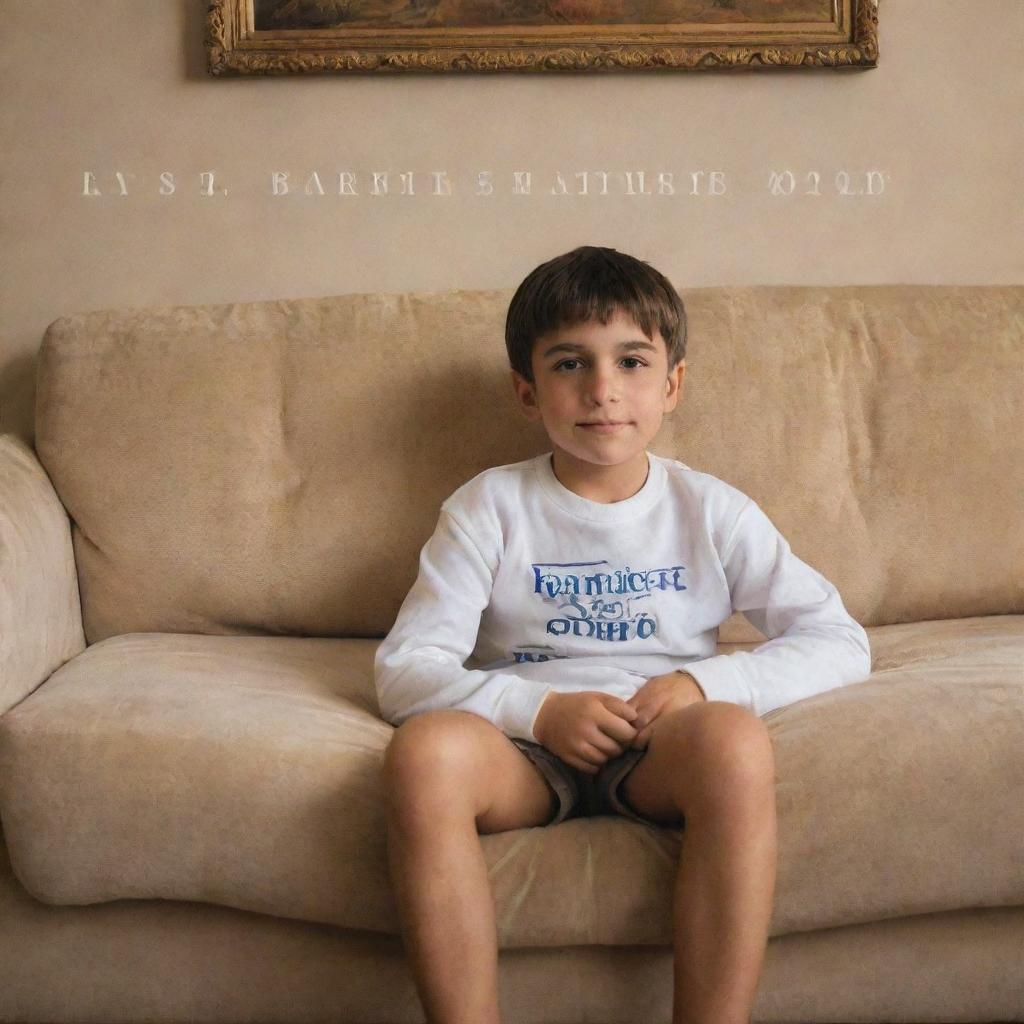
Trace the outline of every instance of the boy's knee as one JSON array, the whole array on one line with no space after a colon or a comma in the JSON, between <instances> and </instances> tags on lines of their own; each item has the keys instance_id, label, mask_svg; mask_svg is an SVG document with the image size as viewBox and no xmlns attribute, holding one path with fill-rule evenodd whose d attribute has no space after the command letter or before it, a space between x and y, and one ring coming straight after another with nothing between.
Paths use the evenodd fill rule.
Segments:
<instances>
[{"instance_id":1,"label":"boy's knee","mask_svg":"<svg viewBox=\"0 0 1024 1024\"><path fill-rule=\"evenodd\" d=\"M745 776L751 781L774 773L774 756L769 732L764 722L751 711L737 704L721 701L707 702L706 712L698 730L700 745L719 761L719 769Z\"/></svg>"},{"instance_id":2,"label":"boy's knee","mask_svg":"<svg viewBox=\"0 0 1024 1024\"><path fill-rule=\"evenodd\" d=\"M749 710L735 703L723 701L708 701L690 705L672 714L672 722L666 721L660 741L674 741L678 746L680 757L692 765L702 764L718 773L727 768L760 773L773 765L773 752L770 737L765 723Z\"/></svg>"},{"instance_id":3,"label":"boy's knee","mask_svg":"<svg viewBox=\"0 0 1024 1024\"><path fill-rule=\"evenodd\" d=\"M384 766L386 775L394 776L407 773L419 778L433 777L452 770L459 771L464 769L473 743L472 724L466 721L467 717L477 718L459 710L444 709L414 715L397 727L385 752Z\"/></svg>"},{"instance_id":4,"label":"boy's knee","mask_svg":"<svg viewBox=\"0 0 1024 1024\"><path fill-rule=\"evenodd\" d=\"M446 710L413 716L397 728L385 753L382 775L385 793L393 820L414 828L436 826L438 815L470 814L479 798L479 734L473 724L463 721L468 717L480 718L461 711Z\"/></svg>"}]
</instances>

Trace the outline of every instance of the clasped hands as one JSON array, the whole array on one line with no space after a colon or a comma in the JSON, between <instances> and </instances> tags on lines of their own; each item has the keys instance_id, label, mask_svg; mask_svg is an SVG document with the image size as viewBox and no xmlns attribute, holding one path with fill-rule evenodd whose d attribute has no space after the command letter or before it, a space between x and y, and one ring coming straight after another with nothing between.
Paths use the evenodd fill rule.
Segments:
<instances>
[{"instance_id":1,"label":"clasped hands","mask_svg":"<svg viewBox=\"0 0 1024 1024\"><path fill-rule=\"evenodd\" d=\"M655 721L665 713L706 699L694 677L682 670L652 677L627 701L599 691L565 692L552 691L545 699L534 723L534 734L540 743L567 763L589 774L595 774L608 759L619 755L629 748L640 749L648 745Z\"/></svg>"}]
</instances>

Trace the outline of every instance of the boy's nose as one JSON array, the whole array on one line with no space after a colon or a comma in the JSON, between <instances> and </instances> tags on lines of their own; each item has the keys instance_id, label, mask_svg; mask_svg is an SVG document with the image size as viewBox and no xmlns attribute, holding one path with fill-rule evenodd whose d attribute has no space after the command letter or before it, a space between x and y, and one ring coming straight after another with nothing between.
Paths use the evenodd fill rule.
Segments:
<instances>
[{"instance_id":1,"label":"boy's nose","mask_svg":"<svg viewBox=\"0 0 1024 1024\"><path fill-rule=\"evenodd\" d=\"M591 400L596 404L604 404L608 402L617 400L617 386L614 376L609 372L596 369L591 374L588 381L588 393Z\"/></svg>"}]
</instances>

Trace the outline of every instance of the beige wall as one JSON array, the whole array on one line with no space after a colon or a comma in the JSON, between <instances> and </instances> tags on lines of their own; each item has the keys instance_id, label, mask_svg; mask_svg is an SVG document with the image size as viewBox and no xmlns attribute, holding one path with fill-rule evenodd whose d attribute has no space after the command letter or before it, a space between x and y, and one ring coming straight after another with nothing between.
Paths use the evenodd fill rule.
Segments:
<instances>
[{"instance_id":1,"label":"beige wall","mask_svg":"<svg viewBox=\"0 0 1024 1024\"><path fill-rule=\"evenodd\" d=\"M1024 283L1023 4L1020 0L880 0L880 67L870 71L723 74L471 75L212 79L205 71L203 0L0 0L0 233L0 428L32 437L34 354L45 326L62 313L124 305L213 302L365 291L513 286L535 263L581 243L612 245L649 260L683 287L725 283ZM675 195L625 195L624 171L644 171L647 189L660 173L672 173ZM369 195L374 172L413 172L414 195ZM856 191L870 170L883 175L881 195L836 195L835 174L846 171ZM691 172L722 172L726 194L689 196ZM590 172L590 195L551 195L559 171L575 191L582 171ZM788 170L797 177L794 195L771 196L768 175ZM270 196L272 171L287 171L299 194ZM353 171L357 196L336 195L338 171ZM531 195L512 195L513 171L532 173ZM431 172L445 171L453 194L431 195ZM200 196L199 173L213 170L220 195ZM304 195L301 187L316 170L328 195ZM493 174L494 194L475 195L480 171ZM82 196L86 170L94 172L101 196ZM174 173L176 194L159 196L162 171ZM597 195L597 171L609 172L607 195ZM117 195L117 171L127 174L128 196ZM811 172L820 175L819 195L808 195Z\"/></svg>"}]
</instances>

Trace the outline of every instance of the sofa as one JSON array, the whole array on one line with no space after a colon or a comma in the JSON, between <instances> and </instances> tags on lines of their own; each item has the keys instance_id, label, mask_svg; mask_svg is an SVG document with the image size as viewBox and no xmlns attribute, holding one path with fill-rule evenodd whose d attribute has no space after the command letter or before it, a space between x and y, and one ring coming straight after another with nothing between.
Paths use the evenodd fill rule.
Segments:
<instances>
[{"instance_id":1,"label":"sofa","mask_svg":"<svg viewBox=\"0 0 1024 1024\"><path fill-rule=\"evenodd\" d=\"M387 874L380 766L394 728L378 714L372 658L407 592L444 497L480 470L547 451L546 435L516 412L502 338L509 288L88 311L55 319L38 350L35 437L0 437L0 1022L27 1024L152 1022L405 1024L423 1019L405 960ZM753 1019L766 1022L1024 1022L1024 286L887 285L682 287L690 324L684 396L650 449L727 480L759 502L801 557L833 581L872 642L872 676L765 714L776 754L779 864L770 939ZM669 1022L672 1002L671 886L684 832L604 815L481 837L496 898L502 1019L529 1024ZM737 614L719 627L719 652L751 649L766 638Z\"/></svg>"}]
</instances>

